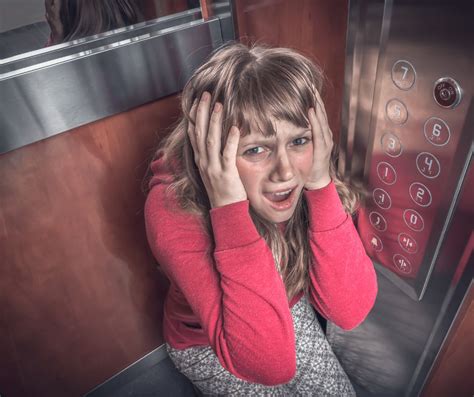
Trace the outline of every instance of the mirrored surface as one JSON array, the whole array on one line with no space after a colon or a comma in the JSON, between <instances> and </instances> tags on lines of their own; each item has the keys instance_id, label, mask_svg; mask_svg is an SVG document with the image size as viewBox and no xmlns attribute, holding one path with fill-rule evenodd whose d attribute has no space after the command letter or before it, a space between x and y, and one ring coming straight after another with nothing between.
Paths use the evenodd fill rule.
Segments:
<instances>
[{"instance_id":1,"label":"mirrored surface","mask_svg":"<svg viewBox=\"0 0 474 397\"><path fill-rule=\"evenodd\" d=\"M39 49L48 48L93 36L116 31L164 16L171 15L192 9L199 8L199 0L44 0L0 0L0 60L7 63L10 58Z\"/></svg>"}]
</instances>

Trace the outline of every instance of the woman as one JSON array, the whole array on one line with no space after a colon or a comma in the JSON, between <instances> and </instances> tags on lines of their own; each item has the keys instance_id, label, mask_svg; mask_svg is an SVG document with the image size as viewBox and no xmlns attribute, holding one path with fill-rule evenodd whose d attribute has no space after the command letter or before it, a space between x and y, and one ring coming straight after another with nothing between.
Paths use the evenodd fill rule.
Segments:
<instances>
[{"instance_id":1,"label":"woman","mask_svg":"<svg viewBox=\"0 0 474 397\"><path fill-rule=\"evenodd\" d=\"M355 195L337 178L331 156L333 143L320 93L323 79L321 71L305 57L289 49L256 47L234 44L222 48L194 73L182 92L182 108L184 117L161 145L151 166L153 173L145 208L147 235L152 251L171 283L165 304L164 334L169 354L176 367L205 394L230 395L355 395L353 388L331 349L316 319L316 311L343 329L352 329L362 322L374 304L377 289L375 273L354 227L350 214L355 208Z\"/></svg>"},{"instance_id":2,"label":"woman","mask_svg":"<svg viewBox=\"0 0 474 397\"><path fill-rule=\"evenodd\" d=\"M134 0L45 0L45 17L50 27L51 31L47 46L69 41L123 27L135 24L142 20L141 14Z\"/></svg>"}]
</instances>

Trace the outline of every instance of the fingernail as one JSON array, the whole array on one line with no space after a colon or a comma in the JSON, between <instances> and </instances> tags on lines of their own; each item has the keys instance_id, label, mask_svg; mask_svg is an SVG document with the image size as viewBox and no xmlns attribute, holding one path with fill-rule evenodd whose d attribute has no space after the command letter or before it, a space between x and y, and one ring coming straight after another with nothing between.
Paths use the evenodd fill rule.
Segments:
<instances>
[{"instance_id":1,"label":"fingernail","mask_svg":"<svg viewBox=\"0 0 474 397\"><path fill-rule=\"evenodd\" d=\"M210 94L206 91L202 94L201 99L201 100L206 101L210 98Z\"/></svg>"},{"instance_id":2,"label":"fingernail","mask_svg":"<svg viewBox=\"0 0 474 397\"><path fill-rule=\"evenodd\" d=\"M216 103L214 106L214 113L219 113L221 111L222 107L223 106L219 103Z\"/></svg>"}]
</instances>

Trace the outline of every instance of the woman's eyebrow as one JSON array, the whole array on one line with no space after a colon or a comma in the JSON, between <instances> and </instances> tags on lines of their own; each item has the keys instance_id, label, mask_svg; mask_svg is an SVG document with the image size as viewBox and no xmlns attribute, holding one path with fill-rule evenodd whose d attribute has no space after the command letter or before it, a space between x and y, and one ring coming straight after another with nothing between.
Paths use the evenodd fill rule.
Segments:
<instances>
[{"instance_id":1,"label":"woman's eyebrow","mask_svg":"<svg viewBox=\"0 0 474 397\"><path fill-rule=\"evenodd\" d=\"M275 135L267 136L262 136L260 133L259 136L253 139L252 140L251 135L247 135L246 137L241 138L241 142L240 140L242 146L253 145L259 145L266 144L276 139L276 133ZM294 133L290 135L290 139L294 139L300 137L304 134L311 131L311 129L310 128L306 128L295 132Z\"/></svg>"}]
</instances>

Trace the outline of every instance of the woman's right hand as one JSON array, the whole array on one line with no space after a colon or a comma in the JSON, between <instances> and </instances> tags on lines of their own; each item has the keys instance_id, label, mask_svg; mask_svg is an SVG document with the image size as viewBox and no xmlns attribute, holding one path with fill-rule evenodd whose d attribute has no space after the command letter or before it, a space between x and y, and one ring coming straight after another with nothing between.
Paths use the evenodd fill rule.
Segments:
<instances>
[{"instance_id":1,"label":"woman's right hand","mask_svg":"<svg viewBox=\"0 0 474 397\"><path fill-rule=\"evenodd\" d=\"M194 153L194 158L207 192L212 208L219 207L248 199L247 194L240 178L236 164L236 159L240 133L238 128L234 126L230 129L222 155L221 154L222 120L222 104L216 103L210 115L211 94L204 92L200 100L195 100L190 112L191 118L195 121L195 125L188 123L188 134Z\"/></svg>"}]
</instances>

